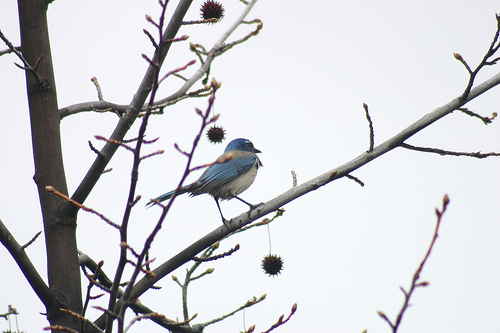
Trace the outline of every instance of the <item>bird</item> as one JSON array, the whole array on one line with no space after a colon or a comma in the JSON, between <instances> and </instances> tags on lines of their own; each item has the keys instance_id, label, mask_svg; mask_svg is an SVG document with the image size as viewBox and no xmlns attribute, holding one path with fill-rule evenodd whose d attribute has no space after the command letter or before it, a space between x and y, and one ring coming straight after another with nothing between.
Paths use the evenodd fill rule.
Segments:
<instances>
[{"instance_id":1,"label":"bird","mask_svg":"<svg viewBox=\"0 0 500 333\"><path fill-rule=\"evenodd\" d=\"M249 188L256 178L257 170L263 166L259 158L256 154L262 152L256 149L251 141L243 138L238 138L233 140L227 145L223 154L217 158L213 164L205 170L198 180L188 185L180 187L177 191L177 196L189 192L191 197L203 194L209 194L214 198L221 216L223 224L227 222L222 212L219 204L219 200L229 200L235 198L249 206L251 210L258 206L249 203L237 196ZM176 190L172 190L151 200L146 206L149 206L172 198Z\"/></svg>"}]
</instances>

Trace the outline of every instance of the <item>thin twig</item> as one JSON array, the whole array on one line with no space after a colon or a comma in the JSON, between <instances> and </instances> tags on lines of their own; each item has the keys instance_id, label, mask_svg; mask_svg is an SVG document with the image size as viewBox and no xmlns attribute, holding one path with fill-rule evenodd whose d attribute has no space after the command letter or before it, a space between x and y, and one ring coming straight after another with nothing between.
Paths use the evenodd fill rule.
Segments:
<instances>
[{"instance_id":1,"label":"thin twig","mask_svg":"<svg viewBox=\"0 0 500 333\"><path fill-rule=\"evenodd\" d=\"M361 186L364 187L365 184L358 178L349 174L346 174L345 177L356 182L357 183Z\"/></svg>"},{"instance_id":2,"label":"thin twig","mask_svg":"<svg viewBox=\"0 0 500 333\"><path fill-rule=\"evenodd\" d=\"M8 305L8 312L3 314L0 314L0 318L4 318L6 319L11 315L18 315L19 313L16 308L12 307L12 305Z\"/></svg>"},{"instance_id":3,"label":"thin twig","mask_svg":"<svg viewBox=\"0 0 500 333\"><path fill-rule=\"evenodd\" d=\"M151 312L151 313L137 315L132 319L124 330L124 333L128 332L130 328L131 328L133 324L143 319L157 319L164 320L167 318L163 315L155 312Z\"/></svg>"},{"instance_id":4,"label":"thin twig","mask_svg":"<svg viewBox=\"0 0 500 333\"><path fill-rule=\"evenodd\" d=\"M188 69L186 68L196 63L196 61L194 60L192 60L187 63L187 64L183 66L170 71L166 74L159 80L158 84L162 83L163 81L171 75L175 74L179 72Z\"/></svg>"},{"instance_id":5,"label":"thin twig","mask_svg":"<svg viewBox=\"0 0 500 333\"><path fill-rule=\"evenodd\" d=\"M90 140L88 142L91 152L92 151L99 156L101 156L101 154L99 150L95 148Z\"/></svg>"},{"instance_id":6,"label":"thin twig","mask_svg":"<svg viewBox=\"0 0 500 333\"><path fill-rule=\"evenodd\" d=\"M77 202L61 192L51 186L46 186L47 187L45 189L49 192L54 194L75 205L81 209L88 212L96 215L99 217L108 224L113 227L120 230L120 226L113 222L102 214Z\"/></svg>"},{"instance_id":7,"label":"thin twig","mask_svg":"<svg viewBox=\"0 0 500 333\"><path fill-rule=\"evenodd\" d=\"M297 304L295 303L294 303L291 309L291 311L287 318L284 320L283 321L284 315L281 315L276 323L271 326L267 331L263 332L264 333L268 333L272 331L276 328L283 325L287 322L289 321L292 316L296 312L297 308Z\"/></svg>"},{"instance_id":8,"label":"thin twig","mask_svg":"<svg viewBox=\"0 0 500 333\"><path fill-rule=\"evenodd\" d=\"M173 276L172 277L179 285L182 289L182 301L183 317L186 321L189 317L189 313L187 299L187 295L188 287L191 281L196 279L192 277L197 268L201 265L202 261L196 261L186 272L183 284L180 282L177 277ZM213 244L204 250L203 254L202 254L201 258L206 258L210 257L213 253L219 246L220 242L216 242L218 243ZM197 278L198 278L204 275L210 274L215 270L212 268L208 268L204 273L200 274Z\"/></svg>"},{"instance_id":9,"label":"thin twig","mask_svg":"<svg viewBox=\"0 0 500 333\"><path fill-rule=\"evenodd\" d=\"M429 283L425 281L420 282L420 275L426 263L430 256L432 250L436 242L442 218L444 214L449 203L449 198L446 194L443 199L441 212L437 207L436 209L437 221L433 237L430 245L423 260L421 262L418 268L414 274L411 285L409 291L405 291L401 286L400 288L404 295L405 300L403 305L396 319L394 325L382 311L378 311L379 316L387 322L392 329L392 333L396 333L402 320L404 314L410 305L410 300L413 293L418 287L425 287L429 285Z\"/></svg>"},{"instance_id":10,"label":"thin twig","mask_svg":"<svg viewBox=\"0 0 500 333\"><path fill-rule=\"evenodd\" d=\"M370 154L373 150L374 144L374 134L373 123L370 116L369 111L368 105L365 103L363 103L363 107L365 111L366 118L369 124L369 139L370 139L369 143L369 147L368 151Z\"/></svg>"},{"instance_id":11,"label":"thin twig","mask_svg":"<svg viewBox=\"0 0 500 333\"><path fill-rule=\"evenodd\" d=\"M263 24L261 20L257 19L255 19L251 21L243 21L240 23L245 24L257 24L257 25L256 29L248 34L244 37L231 43L225 44L222 47L216 55L218 56L222 54L233 47L246 41L252 37L258 35L262 28L263 28Z\"/></svg>"},{"instance_id":12,"label":"thin twig","mask_svg":"<svg viewBox=\"0 0 500 333\"><path fill-rule=\"evenodd\" d=\"M73 333L80 333L76 330L65 326L59 325L50 325L52 326L44 327L43 330L61 331Z\"/></svg>"},{"instance_id":13,"label":"thin twig","mask_svg":"<svg viewBox=\"0 0 500 333\"><path fill-rule=\"evenodd\" d=\"M91 80L94 84L96 88L98 95L98 100L101 101L103 100L103 96L101 88L96 77L92 77Z\"/></svg>"},{"instance_id":14,"label":"thin twig","mask_svg":"<svg viewBox=\"0 0 500 333\"><path fill-rule=\"evenodd\" d=\"M434 153L444 156L444 155L453 156L465 156L477 158L482 159L480 158L485 158L493 156L500 156L500 153L491 152L489 153L474 152L470 153L466 152L461 152L449 151L436 148L422 147L414 146L404 143L403 142L400 146L407 149L423 152Z\"/></svg>"},{"instance_id":15,"label":"thin twig","mask_svg":"<svg viewBox=\"0 0 500 333\"><path fill-rule=\"evenodd\" d=\"M91 326L99 332L105 332L101 329L91 321L83 316L75 312L68 309L60 308L60 311L63 312L67 313L76 318Z\"/></svg>"},{"instance_id":16,"label":"thin twig","mask_svg":"<svg viewBox=\"0 0 500 333\"><path fill-rule=\"evenodd\" d=\"M228 317L229 317L242 310L250 307L261 302L266 299L266 294L264 294L258 299L254 297L250 300L249 300L244 304L236 309L218 318L209 321L202 324L205 328L207 326L221 321Z\"/></svg>"},{"instance_id":17,"label":"thin twig","mask_svg":"<svg viewBox=\"0 0 500 333\"><path fill-rule=\"evenodd\" d=\"M161 150L158 150L152 153L145 155L141 157L142 160L158 155L162 154L166 151L159 149Z\"/></svg>"},{"instance_id":18,"label":"thin twig","mask_svg":"<svg viewBox=\"0 0 500 333\"><path fill-rule=\"evenodd\" d=\"M493 112L491 117L484 117L480 115L469 110L468 108L462 107L463 108L459 108L458 110L465 114L469 115L469 116L478 118L483 121L484 124L487 125L491 123L497 116L498 115L497 112Z\"/></svg>"},{"instance_id":19,"label":"thin twig","mask_svg":"<svg viewBox=\"0 0 500 333\"><path fill-rule=\"evenodd\" d=\"M240 249L240 245L238 244L236 244L234 248L233 248L228 251L218 255L212 256L206 258L202 257L194 257L193 260L198 261L202 261L204 262L217 260L231 255Z\"/></svg>"},{"instance_id":20,"label":"thin twig","mask_svg":"<svg viewBox=\"0 0 500 333\"><path fill-rule=\"evenodd\" d=\"M124 143L124 141L119 141L112 139L108 139L104 137L99 135L94 135L95 139L118 145L128 150L129 151L134 152L134 148L131 147Z\"/></svg>"},{"instance_id":21,"label":"thin twig","mask_svg":"<svg viewBox=\"0 0 500 333\"><path fill-rule=\"evenodd\" d=\"M42 55L40 56L37 61L35 67L32 67L24 57L21 51L12 44L0 30L0 37L13 53L23 62L24 66L24 67L15 63L14 64L18 67L29 72L34 76L37 83L43 82L42 81L40 77L36 71L38 64L42 58L44 56Z\"/></svg>"},{"instance_id":22,"label":"thin twig","mask_svg":"<svg viewBox=\"0 0 500 333\"><path fill-rule=\"evenodd\" d=\"M466 101L468 98L471 90L474 84L474 80L483 67L495 65L500 58L498 57L491 59L500 48L500 43L498 42L500 34L500 14L495 14L497 22L497 28L489 48L481 61L474 71L470 67L462 56L458 53L453 54L456 59L463 64L470 76L469 81L466 88L461 97L462 101Z\"/></svg>"},{"instance_id":23,"label":"thin twig","mask_svg":"<svg viewBox=\"0 0 500 333\"><path fill-rule=\"evenodd\" d=\"M185 25L203 24L208 23L216 23L220 20L216 18L211 18L209 19L198 20L188 21L183 21L182 24Z\"/></svg>"},{"instance_id":24,"label":"thin twig","mask_svg":"<svg viewBox=\"0 0 500 333\"><path fill-rule=\"evenodd\" d=\"M23 251L24 250L29 246L39 237L42 232L43 231L40 231L35 234L35 235L32 239L22 246Z\"/></svg>"},{"instance_id":25,"label":"thin twig","mask_svg":"<svg viewBox=\"0 0 500 333\"><path fill-rule=\"evenodd\" d=\"M293 170L291 171L292 179L292 187L296 187L297 185L297 176L295 171Z\"/></svg>"},{"instance_id":26,"label":"thin twig","mask_svg":"<svg viewBox=\"0 0 500 333\"><path fill-rule=\"evenodd\" d=\"M110 288L112 283L102 271L99 266L102 262L101 260L97 266L94 271L92 275L87 272L86 267L88 267L81 264L80 264L83 272L91 284L96 286L107 293L111 292L110 291ZM84 308L85 310L85 305Z\"/></svg>"},{"instance_id":27,"label":"thin twig","mask_svg":"<svg viewBox=\"0 0 500 333\"><path fill-rule=\"evenodd\" d=\"M13 53L16 51L14 50L21 51L21 48L19 47L15 47L14 49L10 49L10 48L5 50L1 50L0 52L0 56L1 56L8 54Z\"/></svg>"},{"instance_id":28,"label":"thin twig","mask_svg":"<svg viewBox=\"0 0 500 333\"><path fill-rule=\"evenodd\" d=\"M147 36L150 40L153 46L156 50L158 49L158 45L154 39L154 37L145 29L143 29L143 31Z\"/></svg>"}]
</instances>

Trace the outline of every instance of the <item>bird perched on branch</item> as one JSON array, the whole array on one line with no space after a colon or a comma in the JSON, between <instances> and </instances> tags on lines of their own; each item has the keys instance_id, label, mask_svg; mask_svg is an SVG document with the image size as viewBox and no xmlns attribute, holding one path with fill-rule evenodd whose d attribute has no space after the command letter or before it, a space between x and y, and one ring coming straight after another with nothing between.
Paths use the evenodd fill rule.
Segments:
<instances>
[{"instance_id":1,"label":"bird perched on branch","mask_svg":"<svg viewBox=\"0 0 500 333\"><path fill-rule=\"evenodd\" d=\"M235 198L246 204L252 209L257 207L238 197L238 195L244 191L254 182L258 169L262 164L256 153L261 153L261 151L255 148L250 140L239 138L230 142L227 146L223 154L201 175L199 179L191 184L179 188L179 189L168 192L154 199L146 205L148 206L172 198L175 192L179 195L190 192L190 196L194 196L205 193L210 194L215 200L224 224L227 220L223 216L218 200L229 200Z\"/></svg>"}]
</instances>

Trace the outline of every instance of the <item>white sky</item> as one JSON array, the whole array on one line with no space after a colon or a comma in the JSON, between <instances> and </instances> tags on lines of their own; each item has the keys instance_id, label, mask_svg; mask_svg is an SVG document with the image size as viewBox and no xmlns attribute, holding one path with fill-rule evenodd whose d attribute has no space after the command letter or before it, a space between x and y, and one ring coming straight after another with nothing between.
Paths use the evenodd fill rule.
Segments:
<instances>
[{"instance_id":1,"label":"white sky","mask_svg":"<svg viewBox=\"0 0 500 333\"><path fill-rule=\"evenodd\" d=\"M264 302L217 325L209 326L204 332L238 332L255 324L259 332L267 329L296 302L299 308L289 323L276 332L362 332L389 332L387 325L376 313L382 310L393 320L404 302L399 286L407 287L429 245L436 222L435 211L446 193L451 199L436 246L421 276L430 286L416 290L399 332L497 332L500 325L500 277L499 158L483 159L447 157L396 149L352 173L366 184L363 188L348 179L338 180L285 206L286 213L271 225L272 252L284 258L286 268L279 277L269 278L260 269L260 259L269 252L267 228L255 229L221 243L222 252L239 243L242 249L227 259L202 266L216 268L213 274L193 283L189 290L190 313L199 313L194 322L204 322L235 309L252 297L268 293ZM362 104L368 103L375 129L375 144L385 141L427 113L462 94L468 79L465 69L452 55L458 51L474 68L483 56L495 31L498 1L362 1L342 2L310 1L306 2L258 1L248 18L261 18L265 24L262 33L216 59L210 74L223 83L216 97L215 111L221 114L218 124L226 128L228 139L245 136L263 152L260 157L264 165L252 187L240 197L254 203L266 201L287 190L292 184L290 171L295 169L300 183L347 162L368 149L368 129ZM107 101L129 104L147 67L140 53L151 55L153 50L141 29L155 30L144 20L145 13L157 18L160 11L156 1L55 1L49 8L50 33L60 107L98 99L90 77L97 76ZM0 217L21 244L26 242L42 228L33 167L24 74L14 66L15 56L0 57L0 89L3 107L0 191ZM176 187L186 159L173 149L174 142L187 150L200 124L193 107L206 108L206 99L181 102L166 110L166 114L152 119L147 138L161 137L148 151L166 149L166 154L143 162L138 192L147 200ZM157 265L221 224L219 214L210 196L184 197L177 201L151 252ZM500 152L500 120L487 126L457 111L408 140L410 144L460 151ZM87 148L94 135L110 136L117 119L111 114L83 113L61 121L68 186L72 193L96 156ZM46 325L42 306L6 250L1 249L0 313L6 312L8 303L19 309L19 329L37 333ZM132 154L121 150L109 165L115 170L103 176L86 203L118 223L125 206ZM119 235L95 216L80 213L78 223L78 247L96 260L105 260L105 271L112 277L119 249ZM235 0L223 2L227 15L218 25L182 27L180 34L191 35L189 41L211 47L244 8ZM167 277L158 284L164 288L141 296L142 302L171 318L182 317L180 289ZM143 210L141 205L133 213L131 246L140 247L160 214L159 209ZM0 29L18 46L19 42L17 5L11 0L0 10ZM499 87L467 105L472 110L486 116L499 111ZM186 42L175 45L166 62L165 72L194 60ZM210 162L222 153L225 145L214 146L203 140L194 160L199 164ZM41 238L26 251L45 277L44 245ZM236 200L221 203L226 217L237 216L247 208ZM161 98L174 91L182 82L172 77L160 89ZM142 321L131 332L160 331L155 325ZM499 66L485 69L477 80L477 84L499 72ZM196 0L186 19L197 19L202 1ZM238 39L249 31L247 25L235 34ZM173 273L182 279L187 265ZM127 137L136 136L137 122ZM8 329L8 322L1 320L0 329ZM89 317L94 320L98 312L90 311ZM169 13L176 7L173 0Z\"/></svg>"}]
</instances>

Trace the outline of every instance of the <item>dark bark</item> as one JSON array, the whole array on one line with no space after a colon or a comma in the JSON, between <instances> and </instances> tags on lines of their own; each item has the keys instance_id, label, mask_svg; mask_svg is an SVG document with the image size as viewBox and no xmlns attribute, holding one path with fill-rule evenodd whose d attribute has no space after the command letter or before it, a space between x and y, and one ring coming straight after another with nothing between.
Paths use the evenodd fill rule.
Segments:
<instances>
[{"instance_id":1,"label":"dark bark","mask_svg":"<svg viewBox=\"0 0 500 333\"><path fill-rule=\"evenodd\" d=\"M38 189L43 218L47 257L49 287L55 294L62 307L80 313L82 308L81 286L76 243L76 217L59 216L58 210L65 201L58 196L50 194L45 188L50 185L62 192L68 194L63 163L60 133L60 121L50 46L46 13L48 4L42 0L18 0L21 34L21 47L24 57L32 67L36 67L36 76L30 71L26 70L26 80L30 113L31 129L35 171L34 180ZM61 312L52 305L46 304L48 319L52 325L61 325L75 329L79 329L79 324L72 316ZM43 57L36 66L38 58Z\"/></svg>"}]
</instances>

